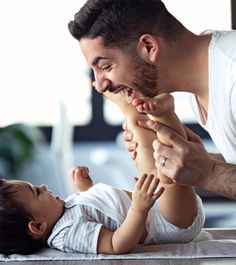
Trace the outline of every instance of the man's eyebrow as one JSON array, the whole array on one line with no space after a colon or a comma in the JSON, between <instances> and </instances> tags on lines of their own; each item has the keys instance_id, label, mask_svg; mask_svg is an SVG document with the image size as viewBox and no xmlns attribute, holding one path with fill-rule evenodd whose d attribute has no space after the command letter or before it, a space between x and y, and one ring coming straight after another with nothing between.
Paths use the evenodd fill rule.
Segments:
<instances>
[{"instance_id":1,"label":"man's eyebrow","mask_svg":"<svg viewBox=\"0 0 236 265\"><path fill-rule=\"evenodd\" d=\"M106 57L104 57L98 56L94 58L92 62L92 66L96 66L99 62L101 60L105 60L110 58Z\"/></svg>"}]
</instances>

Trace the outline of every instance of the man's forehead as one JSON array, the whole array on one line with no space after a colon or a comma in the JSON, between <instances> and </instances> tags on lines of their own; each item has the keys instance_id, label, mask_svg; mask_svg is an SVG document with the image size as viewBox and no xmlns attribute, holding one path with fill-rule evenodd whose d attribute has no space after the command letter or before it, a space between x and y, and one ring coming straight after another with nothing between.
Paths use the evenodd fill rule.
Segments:
<instances>
[{"instance_id":1,"label":"man's forehead","mask_svg":"<svg viewBox=\"0 0 236 265\"><path fill-rule=\"evenodd\" d=\"M103 39L100 37L98 37L94 39L86 38L84 38L80 40L80 46L83 53L85 55L86 59L90 65L99 57L109 59L113 58L115 53L120 49L116 48L109 48L104 46Z\"/></svg>"}]
</instances>

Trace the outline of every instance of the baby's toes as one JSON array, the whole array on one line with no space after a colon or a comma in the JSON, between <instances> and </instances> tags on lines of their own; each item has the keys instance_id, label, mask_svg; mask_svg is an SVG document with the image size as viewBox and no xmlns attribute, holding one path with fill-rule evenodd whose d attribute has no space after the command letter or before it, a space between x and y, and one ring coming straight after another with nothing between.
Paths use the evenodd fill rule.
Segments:
<instances>
[{"instance_id":1,"label":"baby's toes","mask_svg":"<svg viewBox=\"0 0 236 265\"><path fill-rule=\"evenodd\" d=\"M149 107L150 110L153 111L157 110L157 107L156 102L150 102Z\"/></svg>"},{"instance_id":2,"label":"baby's toes","mask_svg":"<svg viewBox=\"0 0 236 265\"><path fill-rule=\"evenodd\" d=\"M143 112L144 111L143 104L142 106L141 104L136 107L136 108L138 112Z\"/></svg>"}]
</instances>

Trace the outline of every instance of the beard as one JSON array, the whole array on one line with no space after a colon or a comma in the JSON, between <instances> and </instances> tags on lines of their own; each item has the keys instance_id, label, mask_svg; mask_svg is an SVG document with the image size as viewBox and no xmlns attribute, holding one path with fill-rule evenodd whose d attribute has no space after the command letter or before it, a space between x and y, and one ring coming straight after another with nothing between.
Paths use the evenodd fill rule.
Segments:
<instances>
[{"instance_id":1,"label":"beard","mask_svg":"<svg viewBox=\"0 0 236 265\"><path fill-rule=\"evenodd\" d=\"M141 93L143 96L148 97L154 97L158 95L158 71L157 66L146 62L140 58L137 54L133 54L132 57L133 64L134 68L134 78L132 84L134 90Z\"/></svg>"}]
</instances>

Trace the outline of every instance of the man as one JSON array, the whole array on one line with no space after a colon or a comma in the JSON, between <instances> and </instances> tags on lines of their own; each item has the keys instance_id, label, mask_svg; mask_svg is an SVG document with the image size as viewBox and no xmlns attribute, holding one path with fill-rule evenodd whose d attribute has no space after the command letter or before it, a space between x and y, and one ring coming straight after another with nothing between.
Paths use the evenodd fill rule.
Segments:
<instances>
[{"instance_id":1,"label":"man","mask_svg":"<svg viewBox=\"0 0 236 265\"><path fill-rule=\"evenodd\" d=\"M236 200L236 76L236 31L222 32L215 32L199 35L193 34L168 12L163 3L159 0L88 0L69 25L70 32L80 43L81 49L94 72L96 90L103 94L107 90L117 93L121 90L127 89L129 96L128 101L134 103L137 98L146 97L154 97L164 93L170 93L176 91L183 91L191 93L193 108L199 123L208 131L221 154L208 154L198 136L186 128L188 141L184 140L168 127L149 121L141 126L146 126L159 133L169 137L172 147L165 146L157 140L153 143L157 169L168 177L182 184L200 186L211 191ZM130 145L129 150L136 149Z\"/></svg>"}]
</instances>

